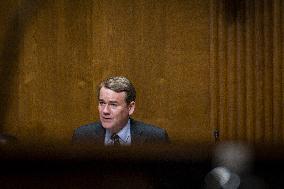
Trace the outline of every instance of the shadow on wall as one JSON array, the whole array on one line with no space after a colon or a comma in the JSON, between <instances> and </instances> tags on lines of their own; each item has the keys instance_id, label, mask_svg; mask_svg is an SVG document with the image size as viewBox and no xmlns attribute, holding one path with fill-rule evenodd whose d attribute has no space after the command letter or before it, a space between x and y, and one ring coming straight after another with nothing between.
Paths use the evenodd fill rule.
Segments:
<instances>
[{"instance_id":1,"label":"shadow on wall","mask_svg":"<svg viewBox=\"0 0 284 189\"><path fill-rule=\"evenodd\" d=\"M0 53L0 88L3 89L0 93L0 133L3 133L3 128L7 114L7 109L9 109L9 99L12 93L13 81L14 78L17 73L19 62L20 47L25 31L25 29L34 17L35 13L39 11L43 6L47 2L42 0L27 0L22 2L11 15L7 15L6 19L8 18L7 28L4 32L3 39L2 50ZM0 5L4 8L5 6Z\"/></svg>"},{"instance_id":2,"label":"shadow on wall","mask_svg":"<svg viewBox=\"0 0 284 189\"><path fill-rule=\"evenodd\" d=\"M252 0L225 0L219 2L224 3L224 5L225 17L228 23L228 24L232 24L238 22L244 23L245 21L244 12L247 11L251 12L254 6L253 5L254 1ZM246 6L246 2L248 2L247 5L249 6ZM250 10L245 10L245 9L249 9Z\"/></svg>"}]
</instances>

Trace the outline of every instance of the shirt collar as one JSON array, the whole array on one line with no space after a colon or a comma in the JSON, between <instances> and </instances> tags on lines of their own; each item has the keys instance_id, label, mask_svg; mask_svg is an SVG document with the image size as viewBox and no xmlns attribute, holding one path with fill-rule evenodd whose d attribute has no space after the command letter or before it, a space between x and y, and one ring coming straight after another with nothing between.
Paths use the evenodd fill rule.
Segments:
<instances>
[{"instance_id":1,"label":"shirt collar","mask_svg":"<svg viewBox=\"0 0 284 189\"><path fill-rule=\"evenodd\" d=\"M117 134L119 137L121 142L125 144L129 142L130 139L131 141L130 136L130 120L129 118L127 123ZM111 135L112 135L110 131L107 128L106 131L105 138L108 140L105 142L109 143L111 140Z\"/></svg>"}]
</instances>

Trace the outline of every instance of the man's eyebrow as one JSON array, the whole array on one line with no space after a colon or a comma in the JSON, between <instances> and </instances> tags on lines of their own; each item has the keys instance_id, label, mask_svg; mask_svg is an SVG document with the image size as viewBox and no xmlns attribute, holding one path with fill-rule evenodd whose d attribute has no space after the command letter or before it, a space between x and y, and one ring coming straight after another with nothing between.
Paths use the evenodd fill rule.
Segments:
<instances>
[{"instance_id":1,"label":"man's eyebrow","mask_svg":"<svg viewBox=\"0 0 284 189\"><path fill-rule=\"evenodd\" d=\"M118 101L112 100L110 101L109 102L109 103L116 104L118 104ZM100 102L106 102L102 99L99 99Z\"/></svg>"},{"instance_id":2,"label":"man's eyebrow","mask_svg":"<svg viewBox=\"0 0 284 189\"><path fill-rule=\"evenodd\" d=\"M108 101L111 103L116 103L117 104L119 102L115 101Z\"/></svg>"}]
</instances>

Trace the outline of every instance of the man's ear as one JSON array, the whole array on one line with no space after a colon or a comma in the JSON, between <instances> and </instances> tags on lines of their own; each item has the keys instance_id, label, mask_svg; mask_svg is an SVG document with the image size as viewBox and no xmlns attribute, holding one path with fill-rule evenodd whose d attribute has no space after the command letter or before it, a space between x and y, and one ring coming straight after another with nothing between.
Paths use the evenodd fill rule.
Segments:
<instances>
[{"instance_id":1,"label":"man's ear","mask_svg":"<svg viewBox=\"0 0 284 189\"><path fill-rule=\"evenodd\" d=\"M134 113L135 107L135 101L133 101L129 103L128 107L129 111L129 115L132 115Z\"/></svg>"}]
</instances>

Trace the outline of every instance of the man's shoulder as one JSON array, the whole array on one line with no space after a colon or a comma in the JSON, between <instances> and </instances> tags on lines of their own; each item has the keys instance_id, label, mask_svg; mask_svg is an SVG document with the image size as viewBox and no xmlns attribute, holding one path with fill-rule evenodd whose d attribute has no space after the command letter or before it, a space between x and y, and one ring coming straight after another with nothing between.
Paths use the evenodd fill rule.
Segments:
<instances>
[{"instance_id":1,"label":"man's shoulder","mask_svg":"<svg viewBox=\"0 0 284 189\"><path fill-rule=\"evenodd\" d=\"M156 144L161 143L165 144L169 143L169 138L166 130L164 129L151 124L145 123L144 122L131 119L131 126L133 139L136 144Z\"/></svg>"},{"instance_id":2,"label":"man's shoulder","mask_svg":"<svg viewBox=\"0 0 284 189\"><path fill-rule=\"evenodd\" d=\"M160 131L165 130L161 128L152 124L147 123L140 121L132 119L131 120L131 124L134 126L139 128L140 129L152 131L152 130L155 131Z\"/></svg>"},{"instance_id":3,"label":"man's shoulder","mask_svg":"<svg viewBox=\"0 0 284 189\"><path fill-rule=\"evenodd\" d=\"M139 132L143 132L144 134L159 135L164 135L166 134L166 130L155 125L147 123L141 121L133 120L132 118L131 122L132 128L138 131Z\"/></svg>"},{"instance_id":4,"label":"man's shoulder","mask_svg":"<svg viewBox=\"0 0 284 189\"><path fill-rule=\"evenodd\" d=\"M101 122L92 122L94 123L89 123L81 126L75 129L75 132L89 132L91 130L95 130L102 129L102 127L100 123Z\"/></svg>"},{"instance_id":5,"label":"man's shoulder","mask_svg":"<svg viewBox=\"0 0 284 189\"><path fill-rule=\"evenodd\" d=\"M103 142L104 134L105 131L99 122L93 122L95 123L90 123L76 128L73 134L72 141L73 144L82 144L82 143L86 144L90 143L91 144L99 144Z\"/></svg>"}]
</instances>

